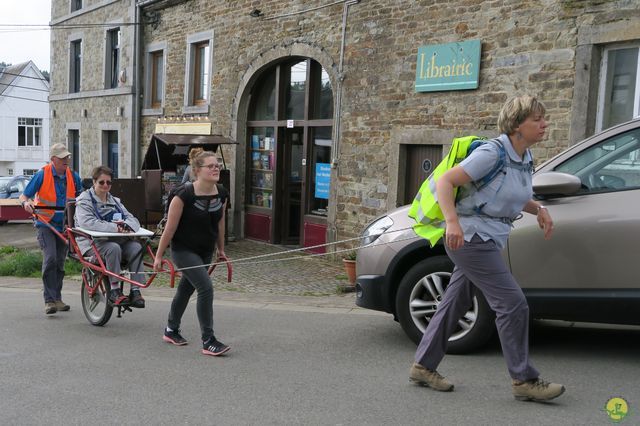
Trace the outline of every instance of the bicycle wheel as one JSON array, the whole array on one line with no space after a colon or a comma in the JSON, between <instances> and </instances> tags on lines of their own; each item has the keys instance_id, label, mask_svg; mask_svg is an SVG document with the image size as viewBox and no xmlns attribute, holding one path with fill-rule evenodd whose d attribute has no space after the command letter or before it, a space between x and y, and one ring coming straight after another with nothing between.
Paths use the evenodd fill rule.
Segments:
<instances>
[{"instance_id":1,"label":"bicycle wheel","mask_svg":"<svg viewBox=\"0 0 640 426\"><path fill-rule=\"evenodd\" d=\"M110 287L107 283L106 276L101 284L100 279L100 275L89 268L84 267L82 270L83 280L81 291L81 298L83 310L86 317L91 324L97 326L104 326L109 320L113 311L113 306L109 305L107 291ZM89 289L85 283L86 282L92 290L96 289L91 296Z\"/></svg>"}]
</instances>

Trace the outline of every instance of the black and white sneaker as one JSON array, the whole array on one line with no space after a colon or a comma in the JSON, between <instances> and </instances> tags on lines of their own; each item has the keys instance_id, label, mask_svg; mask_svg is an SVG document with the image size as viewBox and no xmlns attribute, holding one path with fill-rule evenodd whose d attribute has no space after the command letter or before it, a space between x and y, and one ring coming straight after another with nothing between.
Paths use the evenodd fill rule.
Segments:
<instances>
[{"instance_id":1,"label":"black and white sneaker","mask_svg":"<svg viewBox=\"0 0 640 426\"><path fill-rule=\"evenodd\" d=\"M179 332L179 330L174 331L170 331L165 328L163 339L166 342L179 346L187 345L187 340L182 337Z\"/></svg>"},{"instance_id":2,"label":"black and white sneaker","mask_svg":"<svg viewBox=\"0 0 640 426\"><path fill-rule=\"evenodd\" d=\"M215 356L219 356L229 351L231 348L216 339L214 335L210 339L203 343L203 348L202 352L204 355Z\"/></svg>"}]
</instances>

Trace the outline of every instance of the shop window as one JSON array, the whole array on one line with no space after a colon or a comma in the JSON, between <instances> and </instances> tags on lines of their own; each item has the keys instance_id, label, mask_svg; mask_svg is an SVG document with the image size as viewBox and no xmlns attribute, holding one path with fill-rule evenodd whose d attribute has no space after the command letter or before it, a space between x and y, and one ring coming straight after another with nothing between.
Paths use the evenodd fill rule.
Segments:
<instances>
[{"instance_id":1,"label":"shop window","mask_svg":"<svg viewBox=\"0 0 640 426\"><path fill-rule=\"evenodd\" d=\"M289 79L289 83L286 87L285 95L286 109L285 119L305 119L305 104L307 73L307 61L305 60L291 65L288 75Z\"/></svg>"},{"instance_id":2,"label":"shop window","mask_svg":"<svg viewBox=\"0 0 640 426\"><path fill-rule=\"evenodd\" d=\"M327 216L328 203L329 199L331 162L331 127L319 127L311 129L312 151L311 178L311 186L310 201L308 204L308 213L321 216Z\"/></svg>"},{"instance_id":3,"label":"shop window","mask_svg":"<svg viewBox=\"0 0 640 426\"><path fill-rule=\"evenodd\" d=\"M82 40L75 40L70 43L70 57L69 80L69 93L76 93L80 91L81 83L81 70L82 48Z\"/></svg>"},{"instance_id":4,"label":"shop window","mask_svg":"<svg viewBox=\"0 0 640 426\"><path fill-rule=\"evenodd\" d=\"M599 131L629 120L640 115L640 89L638 69L640 50L639 45L627 45L623 46L613 46L605 49L602 57L601 76L598 106L597 129Z\"/></svg>"},{"instance_id":5,"label":"shop window","mask_svg":"<svg viewBox=\"0 0 640 426\"><path fill-rule=\"evenodd\" d=\"M252 89L247 114L247 152L245 237L277 243L311 246L325 242L331 183L333 95L329 75L318 62L308 58L295 57L283 59L263 72Z\"/></svg>"},{"instance_id":6,"label":"shop window","mask_svg":"<svg viewBox=\"0 0 640 426\"><path fill-rule=\"evenodd\" d=\"M111 30L107 31L107 47L106 51L107 53L105 63L105 88L117 88L118 86L120 61L120 54L121 32L119 28L116 28Z\"/></svg>"},{"instance_id":7,"label":"shop window","mask_svg":"<svg viewBox=\"0 0 640 426\"><path fill-rule=\"evenodd\" d=\"M317 63L312 63L313 76L319 74L319 78L312 78L313 106L311 113L311 118L316 119L331 119L333 114L333 101L332 88L328 73Z\"/></svg>"},{"instance_id":8,"label":"shop window","mask_svg":"<svg viewBox=\"0 0 640 426\"><path fill-rule=\"evenodd\" d=\"M18 147L28 147L39 146L41 145L42 125L42 118L18 118Z\"/></svg>"},{"instance_id":9,"label":"shop window","mask_svg":"<svg viewBox=\"0 0 640 426\"><path fill-rule=\"evenodd\" d=\"M275 70L266 73L256 85L257 90L252 95L255 99L249 112L249 120L275 120L275 109L276 87L276 72Z\"/></svg>"}]
</instances>

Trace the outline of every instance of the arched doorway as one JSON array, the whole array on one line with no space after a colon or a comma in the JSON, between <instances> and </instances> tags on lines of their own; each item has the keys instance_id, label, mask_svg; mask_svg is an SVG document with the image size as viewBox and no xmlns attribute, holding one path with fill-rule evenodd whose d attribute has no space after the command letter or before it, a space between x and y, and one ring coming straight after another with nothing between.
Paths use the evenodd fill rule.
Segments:
<instances>
[{"instance_id":1,"label":"arched doorway","mask_svg":"<svg viewBox=\"0 0 640 426\"><path fill-rule=\"evenodd\" d=\"M247 145L245 193L245 236L278 244L310 246L326 241L327 216L330 182L331 140L333 121L333 92L328 74L316 60L302 57L289 57L265 69L251 89L246 125Z\"/></svg>"}]
</instances>

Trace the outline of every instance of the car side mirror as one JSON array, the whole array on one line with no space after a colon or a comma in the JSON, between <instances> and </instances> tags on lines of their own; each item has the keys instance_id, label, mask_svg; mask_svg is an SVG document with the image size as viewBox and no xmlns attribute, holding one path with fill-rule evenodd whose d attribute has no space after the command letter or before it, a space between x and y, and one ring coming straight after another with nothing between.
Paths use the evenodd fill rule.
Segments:
<instances>
[{"instance_id":1,"label":"car side mirror","mask_svg":"<svg viewBox=\"0 0 640 426\"><path fill-rule=\"evenodd\" d=\"M581 180L577 177L570 174L558 172L544 172L535 175L532 182L533 190L536 195L572 195L578 192L582 186Z\"/></svg>"},{"instance_id":2,"label":"car side mirror","mask_svg":"<svg viewBox=\"0 0 640 426\"><path fill-rule=\"evenodd\" d=\"M13 185L9 187L8 192L10 194L14 193L19 192L19 189L17 185Z\"/></svg>"}]
</instances>

